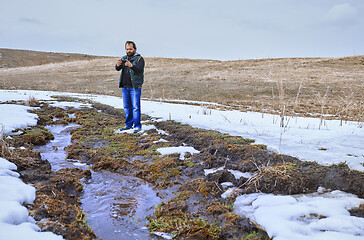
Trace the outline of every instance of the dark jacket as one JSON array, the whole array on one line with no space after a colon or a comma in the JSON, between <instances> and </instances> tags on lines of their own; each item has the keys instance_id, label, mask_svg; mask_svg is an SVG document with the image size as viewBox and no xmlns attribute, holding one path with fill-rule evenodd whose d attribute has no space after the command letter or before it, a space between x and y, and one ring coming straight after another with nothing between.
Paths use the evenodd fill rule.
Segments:
<instances>
[{"instance_id":1,"label":"dark jacket","mask_svg":"<svg viewBox=\"0 0 364 240\"><path fill-rule=\"evenodd\" d=\"M115 69L118 71L122 70L119 81L119 88L125 87L123 85L123 77L129 77L126 75L130 75L132 86L134 88L141 88L143 84L144 80L144 66L145 64L144 59L140 54L136 53L134 56L130 57L129 59L127 55L126 55L122 57L122 61L127 59L132 63L133 67L126 67L124 61L123 64L119 66L115 66Z\"/></svg>"}]
</instances>

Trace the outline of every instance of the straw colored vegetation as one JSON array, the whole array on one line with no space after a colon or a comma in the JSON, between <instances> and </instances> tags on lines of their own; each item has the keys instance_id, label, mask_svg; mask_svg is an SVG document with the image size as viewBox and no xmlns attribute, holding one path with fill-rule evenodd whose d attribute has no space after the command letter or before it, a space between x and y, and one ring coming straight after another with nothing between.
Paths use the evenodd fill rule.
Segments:
<instances>
[{"instance_id":1,"label":"straw colored vegetation","mask_svg":"<svg viewBox=\"0 0 364 240\"><path fill-rule=\"evenodd\" d=\"M146 58L145 81L143 92L143 98L169 100L173 99L205 101L218 103L242 110L252 110L289 115L311 115L319 117L355 120L363 121L364 99L364 56L355 56L339 58L295 58L228 61L155 58ZM117 57L103 57L58 53L47 53L4 49L0 49L0 89L31 89L103 94L119 96L121 92L118 88L119 72L115 71L114 67Z\"/></svg>"}]
</instances>

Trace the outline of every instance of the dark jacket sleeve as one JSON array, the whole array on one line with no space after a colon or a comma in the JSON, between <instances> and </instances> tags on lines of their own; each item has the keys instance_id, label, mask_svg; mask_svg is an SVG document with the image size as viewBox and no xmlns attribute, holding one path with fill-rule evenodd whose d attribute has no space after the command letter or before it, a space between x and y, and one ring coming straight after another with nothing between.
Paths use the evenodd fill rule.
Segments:
<instances>
[{"instance_id":1,"label":"dark jacket sleeve","mask_svg":"<svg viewBox=\"0 0 364 240\"><path fill-rule=\"evenodd\" d=\"M115 68L118 72L119 71L123 68L123 64L122 63L119 67L116 65L115 64Z\"/></svg>"},{"instance_id":2,"label":"dark jacket sleeve","mask_svg":"<svg viewBox=\"0 0 364 240\"><path fill-rule=\"evenodd\" d=\"M118 67L119 66L115 65L115 69L118 71L122 70L125 66L124 63L122 64ZM126 57L123 57L119 60L122 60Z\"/></svg>"},{"instance_id":3,"label":"dark jacket sleeve","mask_svg":"<svg viewBox=\"0 0 364 240\"><path fill-rule=\"evenodd\" d=\"M144 64L145 66L144 58L142 57L140 57L139 62L138 60L137 64L133 65L133 67L131 69L136 73L142 73L144 70Z\"/></svg>"}]
</instances>

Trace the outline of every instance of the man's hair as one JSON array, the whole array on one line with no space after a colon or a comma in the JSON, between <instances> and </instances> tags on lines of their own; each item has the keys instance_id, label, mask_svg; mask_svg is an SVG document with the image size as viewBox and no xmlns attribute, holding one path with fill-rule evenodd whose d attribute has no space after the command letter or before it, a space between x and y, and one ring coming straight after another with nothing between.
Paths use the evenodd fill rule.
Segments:
<instances>
[{"instance_id":1,"label":"man's hair","mask_svg":"<svg viewBox=\"0 0 364 240\"><path fill-rule=\"evenodd\" d=\"M136 44L132 41L127 41L125 44L125 48L126 46L126 45L131 44L132 44L134 49L136 50L137 49Z\"/></svg>"}]
</instances>

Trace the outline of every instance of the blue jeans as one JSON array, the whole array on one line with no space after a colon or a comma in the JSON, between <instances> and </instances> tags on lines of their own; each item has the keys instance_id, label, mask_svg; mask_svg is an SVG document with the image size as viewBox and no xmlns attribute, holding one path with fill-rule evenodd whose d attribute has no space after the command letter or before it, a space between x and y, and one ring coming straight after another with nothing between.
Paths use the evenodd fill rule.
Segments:
<instances>
[{"instance_id":1,"label":"blue jeans","mask_svg":"<svg viewBox=\"0 0 364 240\"><path fill-rule=\"evenodd\" d=\"M141 122L140 124L141 118L141 88L133 89L135 88L122 88L123 108L124 106L125 115L125 119L126 127L131 128L132 128L134 124L134 128L141 128Z\"/></svg>"}]
</instances>

